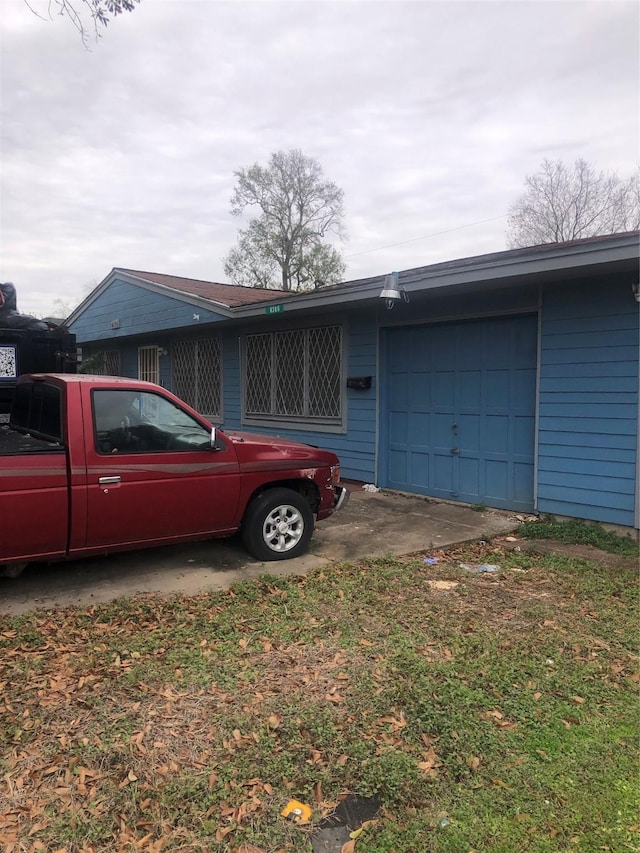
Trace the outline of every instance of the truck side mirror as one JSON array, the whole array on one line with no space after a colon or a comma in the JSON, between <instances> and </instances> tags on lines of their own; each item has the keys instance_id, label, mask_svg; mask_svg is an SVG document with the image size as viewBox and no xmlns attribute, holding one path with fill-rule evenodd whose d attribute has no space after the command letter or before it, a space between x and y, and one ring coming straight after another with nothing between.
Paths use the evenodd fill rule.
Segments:
<instances>
[{"instance_id":1,"label":"truck side mirror","mask_svg":"<svg viewBox=\"0 0 640 853\"><path fill-rule=\"evenodd\" d=\"M215 451L219 451L221 449L217 441L217 431L215 426L212 426L210 438L210 446L211 450Z\"/></svg>"}]
</instances>

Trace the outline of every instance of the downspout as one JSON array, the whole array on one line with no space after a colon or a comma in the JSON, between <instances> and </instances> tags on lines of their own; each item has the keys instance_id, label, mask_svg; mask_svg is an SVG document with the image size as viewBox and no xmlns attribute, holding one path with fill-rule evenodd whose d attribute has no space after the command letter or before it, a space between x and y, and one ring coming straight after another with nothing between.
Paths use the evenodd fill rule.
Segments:
<instances>
[{"instance_id":1,"label":"downspout","mask_svg":"<svg viewBox=\"0 0 640 853\"><path fill-rule=\"evenodd\" d=\"M380 448L380 425L381 407L380 403L381 387L380 362L380 351L381 333L378 314L376 311L376 351L375 368L376 372L375 381L375 432L374 455L374 475L373 482L376 486L380 486L380 472L379 468Z\"/></svg>"},{"instance_id":2,"label":"downspout","mask_svg":"<svg viewBox=\"0 0 640 853\"><path fill-rule=\"evenodd\" d=\"M640 395L639 393L638 404L638 411L636 429L636 478L635 501L634 526L636 530L640 530ZM634 288L634 298L636 298L638 305L638 338L639 344L638 363L639 377L640 375L640 299L635 295L637 291Z\"/></svg>"},{"instance_id":3,"label":"downspout","mask_svg":"<svg viewBox=\"0 0 640 853\"><path fill-rule=\"evenodd\" d=\"M538 292L537 317L538 320L537 337L536 376L535 411L534 440L534 481L533 496L534 512L538 514L538 483L539 461L539 436L540 404L541 366L542 317L543 299L543 283L538 283Z\"/></svg>"}]
</instances>

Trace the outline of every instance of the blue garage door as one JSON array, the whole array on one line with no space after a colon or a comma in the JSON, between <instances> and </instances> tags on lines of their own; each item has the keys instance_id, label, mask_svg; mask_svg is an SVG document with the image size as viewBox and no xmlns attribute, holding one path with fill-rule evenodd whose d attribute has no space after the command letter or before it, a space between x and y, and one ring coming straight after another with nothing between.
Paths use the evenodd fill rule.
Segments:
<instances>
[{"instance_id":1,"label":"blue garage door","mask_svg":"<svg viewBox=\"0 0 640 853\"><path fill-rule=\"evenodd\" d=\"M381 411L380 483L384 486L430 496L529 512L533 507L537 338L537 316L525 316L385 330L385 370Z\"/></svg>"}]
</instances>

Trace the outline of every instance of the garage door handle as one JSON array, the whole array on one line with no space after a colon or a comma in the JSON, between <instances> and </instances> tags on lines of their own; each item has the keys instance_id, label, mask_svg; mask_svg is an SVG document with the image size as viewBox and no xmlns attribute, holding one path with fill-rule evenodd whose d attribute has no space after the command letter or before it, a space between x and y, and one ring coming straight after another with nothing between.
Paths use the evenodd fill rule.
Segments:
<instances>
[{"instance_id":1,"label":"garage door handle","mask_svg":"<svg viewBox=\"0 0 640 853\"><path fill-rule=\"evenodd\" d=\"M104 485L113 484L121 482L121 476L106 476L99 478L99 484Z\"/></svg>"},{"instance_id":2,"label":"garage door handle","mask_svg":"<svg viewBox=\"0 0 640 853\"><path fill-rule=\"evenodd\" d=\"M449 451L453 454L458 454L460 453L460 449L458 448L451 448L451 451Z\"/></svg>"}]
</instances>

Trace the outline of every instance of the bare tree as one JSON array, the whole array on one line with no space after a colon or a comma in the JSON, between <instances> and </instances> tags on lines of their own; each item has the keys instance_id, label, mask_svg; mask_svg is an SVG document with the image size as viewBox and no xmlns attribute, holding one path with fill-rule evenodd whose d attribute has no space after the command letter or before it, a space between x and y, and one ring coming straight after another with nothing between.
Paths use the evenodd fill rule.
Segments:
<instances>
[{"instance_id":1,"label":"bare tree","mask_svg":"<svg viewBox=\"0 0 640 853\"><path fill-rule=\"evenodd\" d=\"M225 259L225 273L234 283L260 287L280 287L285 290L307 290L321 282L327 284L339 281L346 268L340 252L322 240L331 232L343 238L343 191L324 178L321 166L316 160L296 149L272 154L267 167L256 164L235 173L238 180L231 201L233 215L241 215L247 207L258 207L261 215L251 220L246 230L240 230L238 242Z\"/></svg>"},{"instance_id":2,"label":"bare tree","mask_svg":"<svg viewBox=\"0 0 640 853\"><path fill-rule=\"evenodd\" d=\"M100 28L107 27L111 17L115 17L121 13L133 11L135 7L142 0L23 0L29 9L40 18L45 19L39 8L46 8L46 12L49 18L53 19L54 13L69 19L80 34L83 44L87 46L90 31L92 31L96 41L101 37Z\"/></svg>"},{"instance_id":3,"label":"bare tree","mask_svg":"<svg viewBox=\"0 0 640 853\"><path fill-rule=\"evenodd\" d=\"M567 241L593 236L634 230L640 227L640 170L629 179L622 179L615 173L597 172L593 165L582 159L577 160L571 169L561 161L552 161L544 159L539 172L525 178L526 190L509 209L507 232L508 245L512 248Z\"/></svg>"}]
</instances>

